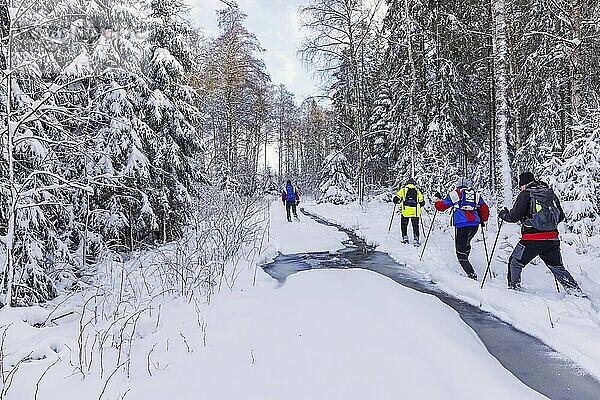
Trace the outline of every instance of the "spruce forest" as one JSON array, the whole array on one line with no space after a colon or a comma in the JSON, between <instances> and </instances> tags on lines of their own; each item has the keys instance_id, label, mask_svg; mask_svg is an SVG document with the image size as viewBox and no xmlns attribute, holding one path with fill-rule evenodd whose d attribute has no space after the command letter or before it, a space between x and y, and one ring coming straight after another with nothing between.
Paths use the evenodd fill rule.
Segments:
<instances>
[{"instance_id":1,"label":"spruce forest","mask_svg":"<svg viewBox=\"0 0 600 400\"><path fill-rule=\"evenodd\" d=\"M0 302L10 307L44 303L66 290L77 290L93 281L99 261L179 240L192 229L205 240L197 246L197 266L218 265L202 284L216 286L219 273L244 243L257 239L254 217L264 204L265 194L276 199L286 178L297 183L302 196L339 205L392 193L413 176L428 200L435 191L449 189L458 176L469 176L495 207L512 204L518 173L529 170L553 186L567 213L567 228L583 241L600 233L600 4L595 0L310 0L298 11L306 36L297 54L322 81L322 95L299 99L284 85L273 81L263 61L261 42L245 27L246 13L232 0L215 13L220 34L208 36L190 17L185 0L0 0L0 276ZM278 155L275 165L267 156L271 148Z\"/></svg>"}]
</instances>

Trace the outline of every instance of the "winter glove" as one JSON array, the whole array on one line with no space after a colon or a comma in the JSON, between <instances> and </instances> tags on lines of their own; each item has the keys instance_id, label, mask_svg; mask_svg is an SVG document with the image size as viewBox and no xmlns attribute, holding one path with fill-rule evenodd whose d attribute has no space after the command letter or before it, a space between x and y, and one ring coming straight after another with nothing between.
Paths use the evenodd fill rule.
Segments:
<instances>
[{"instance_id":1,"label":"winter glove","mask_svg":"<svg viewBox=\"0 0 600 400\"><path fill-rule=\"evenodd\" d=\"M509 213L509 210L505 207L504 209L500 211L498 216L499 216L500 219L505 220Z\"/></svg>"},{"instance_id":2,"label":"winter glove","mask_svg":"<svg viewBox=\"0 0 600 400\"><path fill-rule=\"evenodd\" d=\"M300 204L300 200L297 200L296 203L296 205L299 205Z\"/></svg>"},{"instance_id":3,"label":"winter glove","mask_svg":"<svg viewBox=\"0 0 600 400\"><path fill-rule=\"evenodd\" d=\"M481 220L480 221L480 225L483 229L485 226L485 221Z\"/></svg>"},{"instance_id":4,"label":"winter glove","mask_svg":"<svg viewBox=\"0 0 600 400\"><path fill-rule=\"evenodd\" d=\"M438 199L442 199L442 196L439 191L435 193L434 196Z\"/></svg>"},{"instance_id":5,"label":"winter glove","mask_svg":"<svg viewBox=\"0 0 600 400\"><path fill-rule=\"evenodd\" d=\"M400 200L398 196L394 196L393 200L394 204L398 204Z\"/></svg>"}]
</instances>

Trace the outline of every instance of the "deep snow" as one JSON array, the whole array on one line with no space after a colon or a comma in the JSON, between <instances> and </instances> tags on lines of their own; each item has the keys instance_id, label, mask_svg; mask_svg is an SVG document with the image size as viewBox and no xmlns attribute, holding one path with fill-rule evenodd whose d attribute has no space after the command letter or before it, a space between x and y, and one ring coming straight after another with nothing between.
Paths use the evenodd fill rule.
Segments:
<instances>
[{"instance_id":1,"label":"deep snow","mask_svg":"<svg viewBox=\"0 0 600 400\"><path fill-rule=\"evenodd\" d=\"M453 241L453 228L449 226L449 214L438 212L431 235L423 256L420 261L421 248L400 244L399 218L395 218L390 234L388 230L393 204L374 200L369 203L335 206L327 204L305 204L308 210L326 219L353 230L380 250L389 253L394 259L437 283L442 290L489 312L527 333L540 339L551 347L571 358L596 377L600 378L600 317L598 303L600 296L600 271L596 255L579 255L576 245L561 244L565 265L589 296L590 300L565 295L564 291L558 292L552 275L539 258L523 270L523 293L507 290L506 263L513 247L519 241L519 227L515 224L504 224L491 268L497 277L487 279L483 290L479 288L486 269L485 254L481 229L472 243L473 248L470 259L479 277L478 283L467 278L456 260ZM491 252L496 231L493 212L490 225L484 230L488 251ZM433 215L425 212L422 221L421 243L425 241ZM409 226L409 236L412 242L412 231Z\"/></svg>"},{"instance_id":2,"label":"deep snow","mask_svg":"<svg viewBox=\"0 0 600 400\"><path fill-rule=\"evenodd\" d=\"M155 297L153 313L143 313L132 336L131 363L127 379L127 365L118 368L116 350L106 347L104 358L105 373L100 377L99 352L86 353L85 380L76 368L80 316L74 313L42 328L34 328L30 323L43 321L50 310L37 307L0 311L0 326L13 322L8 330L4 347L6 357L5 370L11 369L9 364L32 351L34 355L21 364L6 395L6 399L32 399L39 381L38 399L97 399L107 385L102 398L151 399L393 399L401 398L422 399L444 398L461 399L535 399L544 397L528 388L502 367L452 309L432 297L401 286L376 273L360 270L315 270L295 274L282 287L249 261L245 262L232 290L225 286L208 303L167 296ZM275 257L277 250L286 254L302 251L334 251L343 247L340 243L347 235L303 217L300 223L285 223L284 209L276 202L271 208L270 245L256 261L264 262ZM75 311L90 294L84 291L64 301ZM121 264L130 277L140 269L140 259ZM103 333L112 330L99 324L96 332Z\"/></svg>"}]
</instances>

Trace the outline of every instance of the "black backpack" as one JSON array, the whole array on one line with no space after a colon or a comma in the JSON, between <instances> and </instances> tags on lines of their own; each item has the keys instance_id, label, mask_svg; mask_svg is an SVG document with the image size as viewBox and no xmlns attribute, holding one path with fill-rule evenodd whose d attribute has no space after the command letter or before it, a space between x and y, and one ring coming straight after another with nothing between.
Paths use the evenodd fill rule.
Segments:
<instances>
[{"instance_id":1,"label":"black backpack","mask_svg":"<svg viewBox=\"0 0 600 400\"><path fill-rule=\"evenodd\" d=\"M417 198L418 194L417 193L417 189L413 187L414 188L408 188L404 201L404 206L411 207L416 207L418 202Z\"/></svg>"},{"instance_id":2,"label":"black backpack","mask_svg":"<svg viewBox=\"0 0 600 400\"><path fill-rule=\"evenodd\" d=\"M556 230L559 222L560 215L560 211L557 204L557 199L555 194L551 188L545 187L540 188L529 188L525 189L530 192L530 213L532 217L524 222L525 226L529 226L540 231L552 231Z\"/></svg>"}]
</instances>

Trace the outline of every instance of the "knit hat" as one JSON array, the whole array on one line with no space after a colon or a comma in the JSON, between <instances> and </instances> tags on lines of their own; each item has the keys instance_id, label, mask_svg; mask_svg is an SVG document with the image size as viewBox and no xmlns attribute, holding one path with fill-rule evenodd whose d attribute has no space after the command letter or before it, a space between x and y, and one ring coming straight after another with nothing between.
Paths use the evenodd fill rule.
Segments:
<instances>
[{"instance_id":1,"label":"knit hat","mask_svg":"<svg viewBox=\"0 0 600 400\"><path fill-rule=\"evenodd\" d=\"M535 181L535 179L534 174L528 171L519 175L519 178L518 183L519 187L526 185L534 181Z\"/></svg>"},{"instance_id":2,"label":"knit hat","mask_svg":"<svg viewBox=\"0 0 600 400\"><path fill-rule=\"evenodd\" d=\"M409 184L415 185L416 183L416 181L412 178L410 178L408 179L406 184L408 185Z\"/></svg>"},{"instance_id":3,"label":"knit hat","mask_svg":"<svg viewBox=\"0 0 600 400\"><path fill-rule=\"evenodd\" d=\"M471 185L471 180L465 177L459 177L456 184L457 188L464 187L470 187Z\"/></svg>"}]
</instances>

